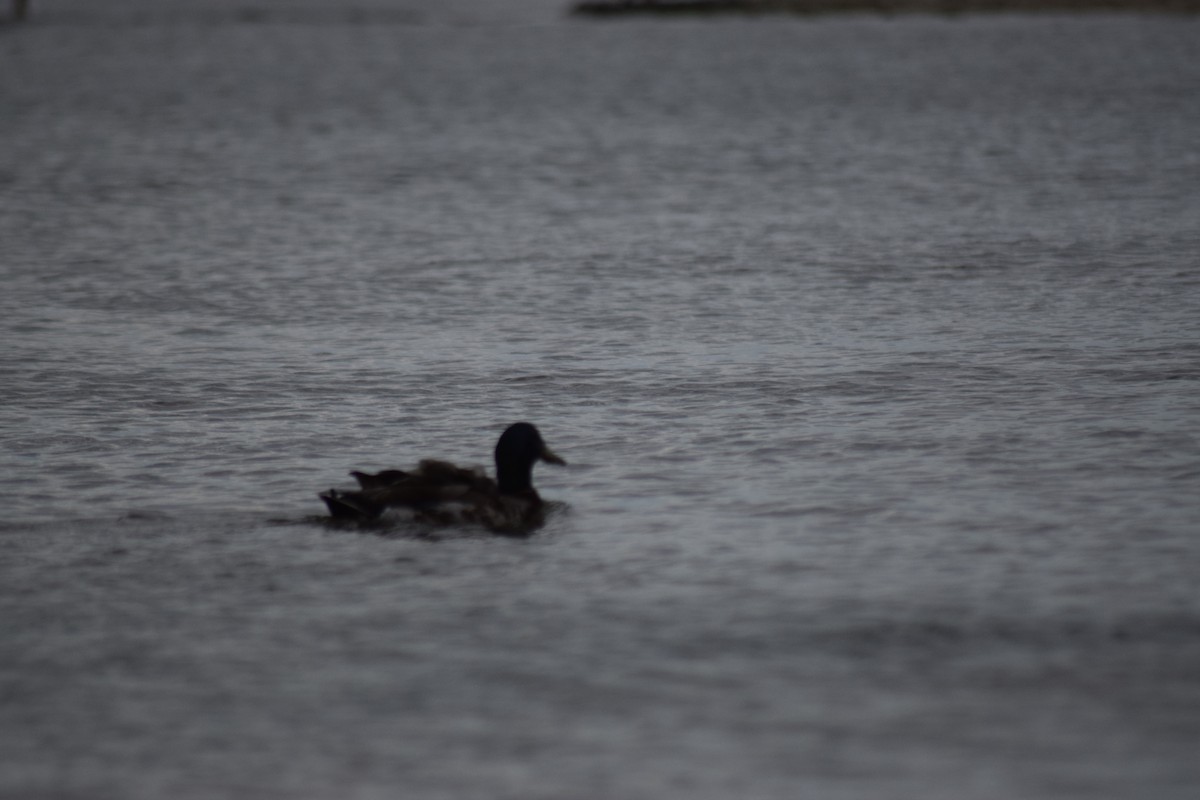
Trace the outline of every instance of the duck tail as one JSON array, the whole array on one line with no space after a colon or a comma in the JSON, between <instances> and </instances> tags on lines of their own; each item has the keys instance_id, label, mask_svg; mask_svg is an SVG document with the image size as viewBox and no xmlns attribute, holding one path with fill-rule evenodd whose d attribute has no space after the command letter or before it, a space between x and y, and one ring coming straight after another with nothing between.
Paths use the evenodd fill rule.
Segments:
<instances>
[{"instance_id":1,"label":"duck tail","mask_svg":"<svg viewBox=\"0 0 1200 800\"><path fill-rule=\"evenodd\" d=\"M359 492L342 492L335 489L331 489L318 495L324 501L332 518L342 520L366 521L377 519L383 512L384 506L370 501Z\"/></svg>"}]
</instances>

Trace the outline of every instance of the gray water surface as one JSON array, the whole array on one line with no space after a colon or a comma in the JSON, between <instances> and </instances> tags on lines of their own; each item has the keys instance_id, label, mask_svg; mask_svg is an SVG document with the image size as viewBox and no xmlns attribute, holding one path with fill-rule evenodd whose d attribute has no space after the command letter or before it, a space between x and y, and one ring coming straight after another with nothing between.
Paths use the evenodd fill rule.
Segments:
<instances>
[{"instance_id":1,"label":"gray water surface","mask_svg":"<svg viewBox=\"0 0 1200 800\"><path fill-rule=\"evenodd\" d=\"M303 5L63 3L37 8L33 24L0 29L0 631L0 796L18 798L735 798L1194 798L1200 790L1200 394L1200 70L1193 17L1022 16L579 22L549 3L357 4L343 14ZM401 467L431 456L487 465L498 432L515 419L533 420L569 468L538 467L536 484L555 505L545 528L523 541L397 519L367 532L326 526L316 491L348 484L348 469Z\"/></svg>"}]
</instances>

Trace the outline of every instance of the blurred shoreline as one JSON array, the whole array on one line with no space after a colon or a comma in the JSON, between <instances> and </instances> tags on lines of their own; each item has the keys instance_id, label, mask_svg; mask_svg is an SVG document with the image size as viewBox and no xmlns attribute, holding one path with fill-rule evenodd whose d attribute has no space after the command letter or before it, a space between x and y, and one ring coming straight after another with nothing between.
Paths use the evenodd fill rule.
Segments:
<instances>
[{"instance_id":1,"label":"blurred shoreline","mask_svg":"<svg viewBox=\"0 0 1200 800\"><path fill-rule=\"evenodd\" d=\"M1200 14L1200 0L589 0L574 4L571 11L576 14L600 16L630 14L812 14L867 13L893 14L914 13L936 14L1122 12Z\"/></svg>"},{"instance_id":2,"label":"blurred shoreline","mask_svg":"<svg viewBox=\"0 0 1200 800\"><path fill-rule=\"evenodd\" d=\"M870 14L883 15L926 14L946 16L997 13L1080 13L1200 14L1200 0L499 0L479 6L470 0L445 0L437 4L415 0L351 0L342 4L318 0L212 0L201 5L178 0L124 0L100 4L79 0L58 0L52 3L0 0L0 28L40 23L63 24L140 24L181 21L211 23L389 24L416 25L444 22L465 24L539 22L564 16L605 16L806 15Z\"/></svg>"}]
</instances>

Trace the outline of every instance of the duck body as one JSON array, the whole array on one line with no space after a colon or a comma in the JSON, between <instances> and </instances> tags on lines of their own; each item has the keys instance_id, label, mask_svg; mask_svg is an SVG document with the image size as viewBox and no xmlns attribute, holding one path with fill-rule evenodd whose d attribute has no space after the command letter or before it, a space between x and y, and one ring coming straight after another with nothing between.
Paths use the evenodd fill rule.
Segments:
<instances>
[{"instance_id":1,"label":"duck body","mask_svg":"<svg viewBox=\"0 0 1200 800\"><path fill-rule=\"evenodd\" d=\"M368 521L379 518L388 508L411 508L424 518L440 521L474 521L500 533L527 531L540 525L544 517L544 503L532 484L532 468L538 460L560 465L567 463L547 448L538 430L532 424L521 422L509 426L500 437L495 449L496 479L492 479L478 469L458 466L441 460L423 460L412 470L387 470L374 474L356 471L351 473L360 484L359 491L330 490L320 494L332 517L339 520Z\"/></svg>"}]
</instances>

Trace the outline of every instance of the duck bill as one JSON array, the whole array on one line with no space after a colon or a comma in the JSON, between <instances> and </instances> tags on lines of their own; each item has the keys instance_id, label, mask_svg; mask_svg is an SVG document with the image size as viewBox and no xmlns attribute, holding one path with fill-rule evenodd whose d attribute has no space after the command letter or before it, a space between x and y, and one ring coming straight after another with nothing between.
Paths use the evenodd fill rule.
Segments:
<instances>
[{"instance_id":1,"label":"duck bill","mask_svg":"<svg viewBox=\"0 0 1200 800\"><path fill-rule=\"evenodd\" d=\"M539 456L541 460L551 464L565 466L567 462L544 446L543 446Z\"/></svg>"}]
</instances>

